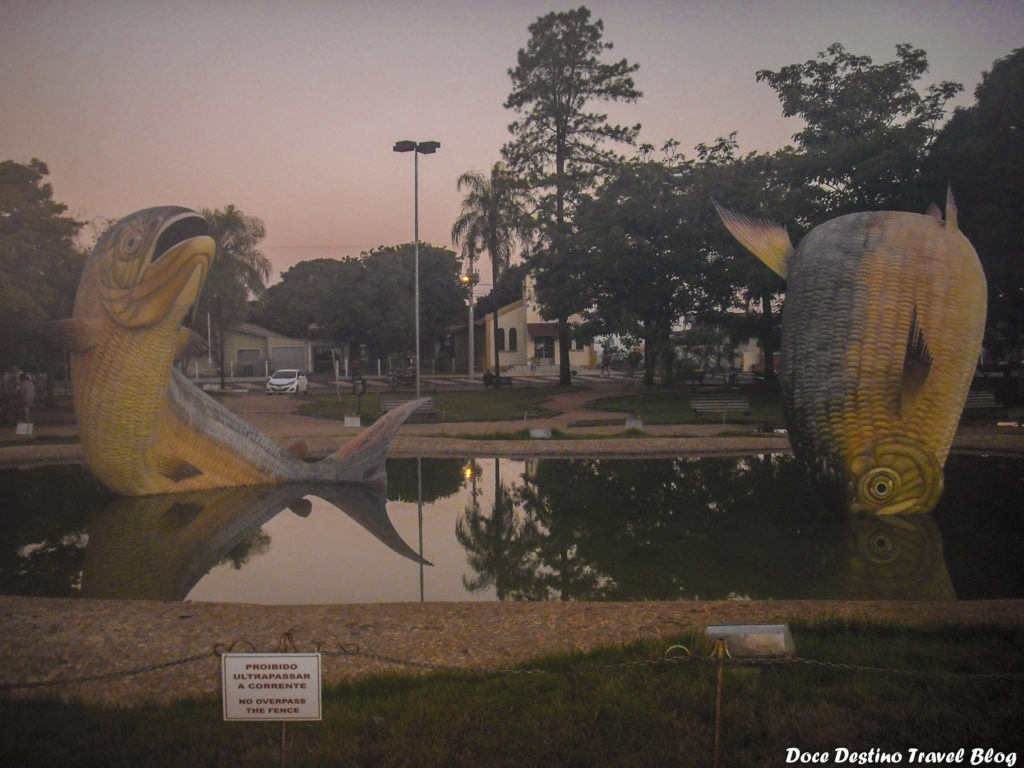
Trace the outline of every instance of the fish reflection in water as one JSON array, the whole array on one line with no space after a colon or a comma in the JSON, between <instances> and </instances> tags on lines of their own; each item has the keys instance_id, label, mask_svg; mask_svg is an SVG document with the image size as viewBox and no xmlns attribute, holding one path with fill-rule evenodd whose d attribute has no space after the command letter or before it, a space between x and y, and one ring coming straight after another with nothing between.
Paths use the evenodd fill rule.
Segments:
<instances>
[{"instance_id":1,"label":"fish reflection in water","mask_svg":"<svg viewBox=\"0 0 1024 768\"><path fill-rule=\"evenodd\" d=\"M921 515L907 516L892 516L883 517L864 517L853 521L850 540L851 556L840 573L841 590L850 598L952 600L957 597L945 563L941 535L934 517Z\"/></svg>"},{"instance_id":2,"label":"fish reflection in water","mask_svg":"<svg viewBox=\"0 0 1024 768\"><path fill-rule=\"evenodd\" d=\"M82 597L171 600L183 600L198 580L274 516L286 510L303 517L310 515L312 505L306 496L318 496L354 520L394 552L417 563L430 565L402 540L387 515L384 491L364 486L312 484L241 486L172 494L117 498L110 506L87 521L88 544L85 552L81 588Z\"/></svg>"}]
</instances>

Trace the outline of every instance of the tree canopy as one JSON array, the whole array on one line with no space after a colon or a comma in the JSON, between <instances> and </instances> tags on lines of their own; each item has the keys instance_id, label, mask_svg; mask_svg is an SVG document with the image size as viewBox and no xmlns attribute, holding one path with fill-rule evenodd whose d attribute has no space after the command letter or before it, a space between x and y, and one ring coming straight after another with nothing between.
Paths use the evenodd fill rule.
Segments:
<instances>
[{"instance_id":1,"label":"tree canopy","mask_svg":"<svg viewBox=\"0 0 1024 768\"><path fill-rule=\"evenodd\" d=\"M931 153L925 178L925 190L939 199L947 183L952 186L958 204L960 227L978 250L989 284L989 330L985 345L1000 355L1020 355L1024 334L1024 220L1020 217L1024 207L1024 47L994 63L974 92L976 103L972 106L958 109L939 134Z\"/></svg>"},{"instance_id":2,"label":"tree canopy","mask_svg":"<svg viewBox=\"0 0 1024 768\"><path fill-rule=\"evenodd\" d=\"M929 70L926 52L905 43L896 46L896 60L876 65L869 56L851 54L835 42L816 58L775 71L764 69L756 73L757 80L767 82L779 95L785 117L799 116L805 121L805 127L794 135L800 152L791 157L797 184L813 184L820 193L816 202L819 214L831 216L853 211L897 208L909 197L916 183L926 154L939 128L947 101L963 88L960 84L948 81L929 85L922 94L914 84Z\"/></svg>"},{"instance_id":3,"label":"tree canopy","mask_svg":"<svg viewBox=\"0 0 1024 768\"><path fill-rule=\"evenodd\" d=\"M256 305L253 315L254 321L295 336L305 337L313 325L325 330L333 337L354 345L365 344L374 356L404 355L414 349L414 243L397 246L382 246L362 254L359 258L323 259L301 262L283 273L281 281L268 289L265 299ZM461 321L465 292L460 280L460 261L451 250L420 243L421 343L427 355L446 337L448 327Z\"/></svg>"},{"instance_id":4,"label":"tree canopy","mask_svg":"<svg viewBox=\"0 0 1024 768\"><path fill-rule=\"evenodd\" d=\"M69 317L72 310L75 292L85 257L75 246L74 239L84 224L65 214L68 207L53 200L53 188L43 180L49 173L46 163L34 158L28 164L20 164L9 160L0 162L0 365L39 370L55 353L54 346L36 330L40 322Z\"/></svg>"},{"instance_id":5,"label":"tree canopy","mask_svg":"<svg viewBox=\"0 0 1024 768\"><path fill-rule=\"evenodd\" d=\"M222 209L205 209L201 212L209 224L210 234L217 244L217 254L198 301L197 316L203 316L208 311L219 316L225 325L237 324L245 319L249 302L262 296L272 269L270 261L258 247L266 234L265 226L259 218L246 215L231 203Z\"/></svg>"}]
</instances>

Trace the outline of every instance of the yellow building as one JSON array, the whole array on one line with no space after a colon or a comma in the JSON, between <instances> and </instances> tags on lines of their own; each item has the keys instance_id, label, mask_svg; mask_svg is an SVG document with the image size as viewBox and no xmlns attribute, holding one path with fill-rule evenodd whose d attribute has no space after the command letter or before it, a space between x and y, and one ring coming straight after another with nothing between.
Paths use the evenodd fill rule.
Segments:
<instances>
[{"instance_id":1,"label":"yellow building","mask_svg":"<svg viewBox=\"0 0 1024 768\"><path fill-rule=\"evenodd\" d=\"M524 298L500 308L498 312L498 349L501 372L514 372L519 373L535 370L557 368L559 361L558 333L557 324L542 318L535 295L533 278L528 275L524 287ZM591 342L574 341L569 352L570 365L573 370L596 368L598 364L596 353ZM494 366L494 343L493 314L489 313L484 317L486 357L476 362L477 369L488 369Z\"/></svg>"}]
</instances>

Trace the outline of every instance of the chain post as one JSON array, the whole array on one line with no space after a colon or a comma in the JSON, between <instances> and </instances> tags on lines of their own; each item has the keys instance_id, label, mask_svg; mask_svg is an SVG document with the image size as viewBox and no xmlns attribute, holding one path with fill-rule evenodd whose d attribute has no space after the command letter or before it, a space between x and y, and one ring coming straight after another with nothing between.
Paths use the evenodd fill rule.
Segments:
<instances>
[{"instance_id":1,"label":"chain post","mask_svg":"<svg viewBox=\"0 0 1024 768\"><path fill-rule=\"evenodd\" d=\"M720 744L721 707L722 692L724 679L724 668L725 660L729 655L728 648L724 638L719 638L716 643L711 657L718 660L717 671L717 677L714 712L713 759L713 767L718 768L719 764Z\"/></svg>"}]
</instances>

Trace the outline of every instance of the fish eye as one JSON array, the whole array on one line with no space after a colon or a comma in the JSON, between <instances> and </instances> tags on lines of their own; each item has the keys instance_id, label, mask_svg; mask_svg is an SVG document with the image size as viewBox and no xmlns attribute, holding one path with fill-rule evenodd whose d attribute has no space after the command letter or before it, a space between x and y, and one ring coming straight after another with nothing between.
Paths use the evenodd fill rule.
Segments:
<instances>
[{"instance_id":1,"label":"fish eye","mask_svg":"<svg viewBox=\"0 0 1024 768\"><path fill-rule=\"evenodd\" d=\"M140 247L144 238L142 228L134 228L121 237L121 249L123 253L130 256L135 254Z\"/></svg>"},{"instance_id":2,"label":"fish eye","mask_svg":"<svg viewBox=\"0 0 1024 768\"><path fill-rule=\"evenodd\" d=\"M899 490L901 483L898 475L889 468L877 468L868 473L861 481L861 488L863 495L875 502L886 502L893 498Z\"/></svg>"},{"instance_id":3,"label":"fish eye","mask_svg":"<svg viewBox=\"0 0 1024 768\"><path fill-rule=\"evenodd\" d=\"M877 553L884 553L890 551L892 548L892 544L888 537L885 534L879 533L874 535L871 541L871 549Z\"/></svg>"}]
</instances>

